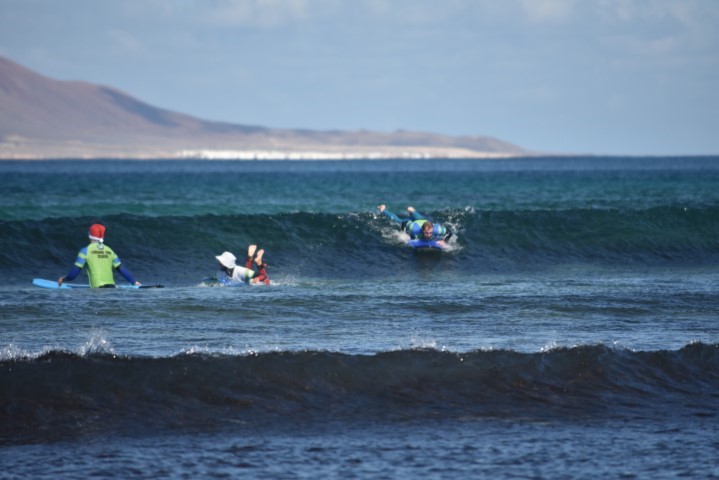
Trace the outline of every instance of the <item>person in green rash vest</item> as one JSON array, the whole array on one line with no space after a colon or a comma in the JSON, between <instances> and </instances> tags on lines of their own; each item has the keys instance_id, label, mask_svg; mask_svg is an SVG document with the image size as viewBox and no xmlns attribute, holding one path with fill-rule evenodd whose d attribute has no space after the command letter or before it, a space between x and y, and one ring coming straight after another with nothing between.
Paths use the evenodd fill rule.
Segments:
<instances>
[{"instance_id":1,"label":"person in green rash vest","mask_svg":"<svg viewBox=\"0 0 719 480\"><path fill-rule=\"evenodd\" d=\"M98 224L93 224L89 230L89 238L92 243L80 250L72 270L66 275L58 279L58 287L66 281L73 281L85 266L87 270L90 287L95 288L115 288L114 270L118 271L131 285L141 286L140 282L135 280L130 272L123 267L119 258L111 248L104 244L105 226Z\"/></svg>"}]
</instances>

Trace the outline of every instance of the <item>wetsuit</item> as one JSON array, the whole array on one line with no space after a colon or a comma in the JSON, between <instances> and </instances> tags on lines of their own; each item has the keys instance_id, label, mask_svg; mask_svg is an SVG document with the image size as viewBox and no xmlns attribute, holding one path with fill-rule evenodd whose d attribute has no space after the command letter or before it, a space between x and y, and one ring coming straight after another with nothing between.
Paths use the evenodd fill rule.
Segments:
<instances>
[{"instance_id":1,"label":"wetsuit","mask_svg":"<svg viewBox=\"0 0 719 480\"><path fill-rule=\"evenodd\" d=\"M254 280L258 283L270 284L270 281L266 272L267 263L262 263L261 265L257 265L257 270L253 269L252 257L248 257L245 267L236 266L230 270L225 267L222 267L223 272L228 275L231 281L250 283Z\"/></svg>"},{"instance_id":2,"label":"wetsuit","mask_svg":"<svg viewBox=\"0 0 719 480\"><path fill-rule=\"evenodd\" d=\"M381 212L395 222L401 224L401 229L413 239L423 239L422 228L423 224L430 220L427 219L417 211L410 212L410 218L402 218L386 209ZM452 236L452 232L437 223L433 223L433 239L447 241Z\"/></svg>"},{"instance_id":3,"label":"wetsuit","mask_svg":"<svg viewBox=\"0 0 719 480\"><path fill-rule=\"evenodd\" d=\"M122 266L119 258L110 247L99 242L93 242L86 247L80 250L75 263L72 269L64 278L65 282L74 280L84 267L87 267L87 271L90 287L95 288L113 288L115 285L113 270L115 269L131 284L135 284L135 280L131 274Z\"/></svg>"}]
</instances>

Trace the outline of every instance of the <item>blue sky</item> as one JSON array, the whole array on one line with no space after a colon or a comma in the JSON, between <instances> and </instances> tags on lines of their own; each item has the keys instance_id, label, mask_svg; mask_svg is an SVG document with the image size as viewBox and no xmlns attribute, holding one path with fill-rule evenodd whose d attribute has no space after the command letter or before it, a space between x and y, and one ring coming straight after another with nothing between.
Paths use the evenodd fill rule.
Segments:
<instances>
[{"instance_id":1,"label":"blue sky","mask_svg":"<svg viewBox=\"0 0 719 480\"><path fill-rule=\"evenodd\" d=\"M459 135L489 135L543 152L650 155L719 154L719 0L91 0L0 0L0 54L53 78L85 81L114 86L150 104L211 120L284 128L394 131L400 129Z\"/></svg>"}]
</instances>

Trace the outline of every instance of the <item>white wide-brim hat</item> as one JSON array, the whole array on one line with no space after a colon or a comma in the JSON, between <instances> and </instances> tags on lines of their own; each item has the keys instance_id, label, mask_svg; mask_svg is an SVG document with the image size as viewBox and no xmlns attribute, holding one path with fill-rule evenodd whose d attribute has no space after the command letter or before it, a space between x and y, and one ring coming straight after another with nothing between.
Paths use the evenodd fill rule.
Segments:
<instances>
[{"instance_id":1,"label":"white wide-brim hat","mask_svg":"<svg viewBox=\"0 0 719 480\"><path fill-rule=\"evenodd\" d=\"M232 253L225 251L220 255L215 257L223 266L229 269L236 267L236 257Z\"/></svg>"}]
</instances>

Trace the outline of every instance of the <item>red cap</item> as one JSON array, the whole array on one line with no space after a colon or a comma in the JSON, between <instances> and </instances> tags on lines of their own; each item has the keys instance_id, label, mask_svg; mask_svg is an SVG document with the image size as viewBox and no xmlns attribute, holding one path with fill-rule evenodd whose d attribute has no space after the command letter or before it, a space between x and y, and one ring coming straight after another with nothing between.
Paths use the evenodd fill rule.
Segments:
<instances>
[{"instance_id":1,"label":"red cap","mask_svg":"<svg viewBox=\"0 0 719 480\"><path fill-rule=\"evenodd\" d=\"M93 224L89 230L89 236L91 240L103 241L105 232L105 227L100 224Z\"/></svg>"}]
</instances>

